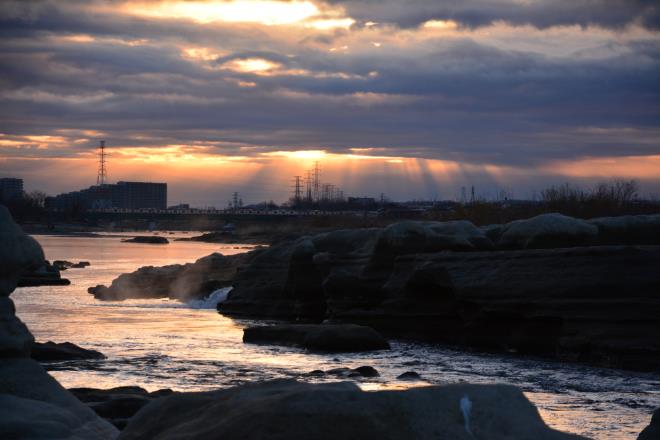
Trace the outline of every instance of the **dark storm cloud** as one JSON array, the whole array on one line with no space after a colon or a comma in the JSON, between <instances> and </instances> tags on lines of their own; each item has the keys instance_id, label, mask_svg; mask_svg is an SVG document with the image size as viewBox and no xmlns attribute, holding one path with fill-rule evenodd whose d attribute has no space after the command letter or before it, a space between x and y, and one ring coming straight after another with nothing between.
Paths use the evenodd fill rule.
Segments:
<instances>
[{"instance_id":1,"label":"dark storm cloud","mask_svg":"<svg viewBox=\"0 0 660 440\"><path fill-rule=\"evenodd\" d=\"M613 42L605 48L607 56L553 56L498 47L470 38L426 38L422 44L396 45L375 51L357 50L339 54L330 52L334 37L309 44L265 27L230 24L199 25L190 21L138 18L116 13L99 14L71 3L42 2L9 11L4 3L1 25L0 132L18 136L56 134L63 129L100 131L116 145L137 146L210 143L218 154L244 154L238 145L253 146L259 151L298 148L321 148L343 153L352 148L380 147L383 154L505 164L535 164L550 160L592 156L658 155L657 133L660 128L660 50L657 39L644 38L628 42ZM504 17L506 2L487 2L480 18L470 12L472 3L451 10L452 16L442 16L443 3L433 2L377 7L371 2L344 2L350 14L362 20L391 21L406 26L428 20L475 16L460 22L471 27ZM606 2L620 14L618 22L601 11L599 1L586 22L586 2L576 2L574 22L616 27L650 17L652 3L636 2ZM554 2L534 3L534 9L546 5L545 23L535 21L529 5L507 15L513 24L531 23L540 27L563 23ZM257 58L279 63L281 72L240 72L227 66L234 60ZM222 53L216 60L189 59L181 51L186 46L204 46ZM95 139L70 146L71 154L94 145ZM92 36L90 41L72 41L65 38L81 34ZM594 127L609 129L606 136L589 131ZM379 17L386 10L390 17Z\"/></svg>"},{"instance_id":2,"label":"dark storm cloud","mask_svg":"<svg viewBox=\"0 0 660 440\"><path fill-rule=\"evenodd\" d=\"M453 20L463 26L470 28L485 26L498 22L503 22L514 25L530 25L541 29L561 25L598 26L608 28L621 28L637 22L651 29L660 29L660 8L656 0L549 0L522 2L514 0L465 0L461 1L441 0L410 0L405 2L396 0L329 0L330 3L344 6L350 16L365 21L372 21L396 24L403 27L413 27L430 20Z\"/></svg>"}]
</instances>

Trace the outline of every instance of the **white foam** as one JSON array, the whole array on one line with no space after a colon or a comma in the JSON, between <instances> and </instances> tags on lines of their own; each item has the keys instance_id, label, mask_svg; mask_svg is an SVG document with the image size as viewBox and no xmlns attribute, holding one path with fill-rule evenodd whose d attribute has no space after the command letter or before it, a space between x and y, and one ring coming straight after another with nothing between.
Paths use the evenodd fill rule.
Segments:
<instances>
[{"instance_id":1,"label":"white foam","mask_svg":"<svg viewBox=\"0 0 660 440\"><path fill-rule=\"evenodd\" d=\"M232 290L232 287L226 287L214 291L207 297L203 299L199 299L188 301L185 305L191 308L198 309L215 309L218 303L225 301L227 298L228 293Z\"/></svg>"}]
</instances>

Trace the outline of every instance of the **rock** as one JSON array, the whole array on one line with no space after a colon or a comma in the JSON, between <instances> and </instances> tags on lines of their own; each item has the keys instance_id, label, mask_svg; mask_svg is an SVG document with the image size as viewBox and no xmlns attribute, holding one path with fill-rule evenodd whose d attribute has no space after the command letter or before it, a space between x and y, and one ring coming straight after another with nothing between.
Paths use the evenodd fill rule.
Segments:
<instances>
[{"instance_id":1,"label":"rock","mask_svg":"<svg viewBox=\"0 0 660 440\"><path fill-rule=\"evenodd\" d=\"M598 228L598 239L601 244L638 244L643 245L656 244L660 244L660 214L654 215L631 215L616 217L605 217L588 220L588 223Z\"/></svg>"},{"instance_id":2,"label":"rock","mask_svg":"<svg viewBox=\"0 0 660 440\"><path fill-rule=\"evenodd\" d=\"M32 347L31 358L40 362L55 361L78 360L101 359L106 357L98 351L85 349L69 342L59 343L49 341L45 343L34 343Z\"/></svg>"},{"instance_id":3,"label":"rock","mask_svg":"<svg viewBox=\"0 0 660 440\"><path fill-rule=\"evenodd\" d=\"M660 370L660 341L649 335L660 334L660 296L660 246L598 245L598 227L583 221L562 216L547 215L504 225L501 241L511 247L540 247L536 249L493 249L490 241L483 241L484 232L475 233L470 225L458 224L442 227L434 222L407 222L388 231L376 229L345 230L305 237L264 250L236 275L233 289L226 300L218 305L219 312L231 316L257 318L280 318L361 324L382 331L416 339L496 350L520 352L613 367L646 370ZM448 239L436 240L434 235L447 230L458 230L462 245L452 252ZM576 246L585 240L593 245ZM548 245L563 246L559 248L544 248Z\"/></svg>"},{"instance_id":4,"label":"rock","mask_svg":"<svg viewBox=\"0 0 660 440\"><path fill-rule=\"evenodd\" d=\"M69 285L70 281L67 279L61 278L60 271L57 265L52 265L46 260L45 260L37 266L25 272L18 281L17 287L29 287L51 285Z\"/></svg>"},{"instance_id":5,"label":"rock","mask_svg":"<svg viewBox=\"0 0 660 440\"><path fill-rule=\"evenodd\" d=\"M502 231L498 245L503 248L527 249L544 248L554 248L589 245L595 243L598 233L598 228L586 221L569 217L556 213L544 214L529 219L514 221L503 226Z\"/></svg>"},{"instance_id":6,"label":"rock","mask_svg":"<svg viewBox=\"0 0 660 440\"><path fill-rule=\"evenodd\" d=\"M66 270L70 268L83 268L91 265L88 261L82 261L75 263L65 260L55 260L52 264L53 267L60 271Z\"/></svg>"},{"instance_id":7,"label":"rock","mask_svg":"<svg viewBox=\"0 0 660 440\"><path fill-rule=\"evenodd\" d=\"M374 330L368 327L348 324L326 325L283 324L283 325L248 327L244 329L243 342L250 343L296 345L315 351L334 352L353 352L389 349L389 344L383 337Z\"/></svg>"},{"instance_id":8,"label":"rock","mask_svg":"<svg viewBox=\"0 0 660 440\"><path fill-rule=\"evenodd\" d=\"M376 377L380 376L380 375L376 369L370 366L361 366L351 370L354 372L359 374L360 376L365 377Z\"/></svg>"},{"instance_id":9,"label":"rock","mask_svg":"<svg viewBox=\"0 0 660 440\"><path fill-rule=\"evenodd\" d=\"M118 428L123 429L131 417L143 407L154 399L171 395L174 391L167 389L160 390L150 393L141 387L131 386L106 389L80 388L69 389L69 391L81 401L85 403L101 417L107 420Z\"/></svg>"},{"instance_id":10,"label":"rock","mask_svg":"<svg viewBox=\"0 0 660 440\"><path fill-rule=\"evenodd\" d=\"M440 387L424 387L405 390L364 392L351 382L307 384L288 380L280 380L203 393L182 393L152 402L141 410L131 419L119 438L124 440L170 439L181 438L200 440L224 438L233 439L319 439L410 439L443 438L460 440L478 438L497 440L520 438L533 438L539 440L577 439L581 437L552 430L544 424L536 409L516 387L501 385L452 385ZM459 404L463 396L469 396L473 407L469 425L472 435L467 432Z\"/></svg>"},{"instance_id":11,"label":"rock","mask_svg":"<svg viewBox=\"0 0 660 440\"><path fill-rule=\"evenodd\" d=\"M159 267L149 266L142 267L133 273L123 274L113 280L109 287L101 285L89 288L88 292L100 300L117 301L133 298L169 298L183 301L204 298L217 289L231 286L232 282L237 271L253 257L258 250L246 253L227 256L217 253L198 259L196 262L182 265L178 264Z\"/></svg>"},{"instance_id":12,"label":"rock","mask_svg":"<svg viewBox=\"0 0 660 440\"><path fill-rule=\"evenodd\" d=\"M657 408L653 413L650 424L639 434L637 440L656 440L660 439L660 408Z\"/></svg>"},{"instance_id":13,"label":"rock","mask_svg":"<svg viewBox=\"0 0 660 440\"><path fill-rule=\"evenodd\" d=\"M397 379L402 380L406 380L417 381L422 380L421 376L416 372L414 371L407 371L398 376L397 375Z\"/></svg>"},{"instance_id":14,"label":"rock","mask_svg":"<svg viewBox=\"0 0 660 440\"><path fill-rule=\"evenodd\" d=\"M168 244L169 242L168 238L157 236L138 236L128 239L122 240L122 242L132 243L155 244Z\"/></svg>"},{"instance_id":15,"label":"rock","mask_svg":"<svg viewBox=\"0 0 660 440\"><path fill-rule=\"evenodd\" d=\"M0 291L0 409L0 438L10 439L91 439L108 440L116 438L118 431L110 424L103 420L63 388L35 361L28 358L34 339L23 323L16 317L13 303L8 297L24 273L35 270L46 263L42 249L36 241L27 235L14 223L5 207L0 205Z\"/></svg>"}]
</instances>

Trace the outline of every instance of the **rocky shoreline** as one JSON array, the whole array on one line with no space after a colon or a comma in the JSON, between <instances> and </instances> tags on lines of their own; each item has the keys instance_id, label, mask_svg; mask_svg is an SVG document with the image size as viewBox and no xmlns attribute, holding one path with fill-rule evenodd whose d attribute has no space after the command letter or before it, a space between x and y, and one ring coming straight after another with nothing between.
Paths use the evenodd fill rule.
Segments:
<instances>
[{"instance_id":1,"label":"rocky shoreline","mask_svg":"<svg viewBox=\"0 0 660 440\"><path fill-rule=\"evenodd\" d=\"M620 368L648 371L660 371L660 342L655 335L660 334L660 234L660 216L634 216L583 221L553 213L508 224L479 228L468 222L403 222L381 229L345 230L316 235L277 245L260 253L242 270L237 273L227 300L218 305L218 311L229 316L311 320L363 324L399 336L493 350L513 351Z\"/></svg>"},{"instance_id":2,"label":"rocky shoreline","mask_svg":"<svg viewBox=\"0 0 660 440\"><path fill-rule=\"evenodd\" d=\"M412 322L439 323L445 328L477 335L493 330L494 338L513 344L530 334L539 341L563 341L567 336L580 337L580 350L597 346L616 354L623 344L636 355L634 365L653 360L657 322L647 317L657 312L658 273L660 246L620 243L621 238L604 243L599 226L596 232L536 234L509 242L518 249L502 249L509 227L500 228L498 241L469 224L423 224L412 222L383 229L340 231L304 238L248 254L228 262L220 255L210 259L221 261L219 272L235 291L219 308L234 315L325 318L331 321L365 320L392 324L402 319L404 330L414 327ZM488 439L532 438L539 439L575 439L583 437L550 429L523 393L514 386L461 384L366 392L349 382L311 384L288 380L258 382L215 391L194 393L150 392L135 386L107 390L83 389L66 390L31 357L35 338L16 316L10 295L22 276L46 264L41 246L14 224L5 207L0 208L0 401L0 438L33 439L89 439L218 438L325 439L348 438L379 439L419 438ZM340 377L369 377L379 373L367 365L352 370L309 372ZM174 281L191 271L191 284L209 281L197 272L208 262L175 268ZM546 249L549 237L566 239L576 247ZM639 438L652 439L658 428L657 414ZM158 279L149 269L144 279ZM574 287L578 274L586 279ZM595 330L590 335L580 322ZM405 377L416 381L414 371ZM314 326L304 333L322 329ZM516 323L518 333L508 323Z\"/></svg>"}]
</instances>

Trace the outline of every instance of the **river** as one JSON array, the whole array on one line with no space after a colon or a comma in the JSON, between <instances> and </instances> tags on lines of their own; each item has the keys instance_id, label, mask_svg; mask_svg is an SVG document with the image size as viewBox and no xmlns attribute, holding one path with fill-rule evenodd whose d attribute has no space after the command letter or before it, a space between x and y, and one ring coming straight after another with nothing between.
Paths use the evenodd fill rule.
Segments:
<instances>
[{"instance_id":1,"label":"river","mask_svg":"<svg viewBox=\"0 0 660 440\"><path fill-rule=\"evenodd\" d=\"M391 350L356 354L313 354L296 348L242 344L242 328L255 321L229 319L218 314L212 301L198 301L188 304L164 300L135 300L120 302L100 302L87 293L87 288L99 284L108 284L119 274L132 271L141 266L191 262L213 252L232 254L245 251L245 246L176 241L166 245L123 243L119 235L100 237L36 236L49 260L90 261L89 268L64 270L63 276L71 280L71 285L19 288L12 295L17 307L17 314L28 326L38 341L72 342L86 348L98 350L107 355L107 360L49 364L50 373L66 387L85 387L106 388L125 385L139 385L151 391L166 388L183 391L206 390L253 381L277 378L294 378L311 381L336 380L305 376L310 370L371 365L380 372L380 377L355 379L362 388L367 390L465 382L514 384L522 388L539 410L546 423L555 428L599 439L633 439L649 423L652 410L660 405L660 374L639 373L569 364L532 358L458 351L443 346L393 340ZM395 378L405 371L416 371L424 378L421 382L400 381ZM164 235L171 239L179 235Z\"/></svg>"}]
</instances>

